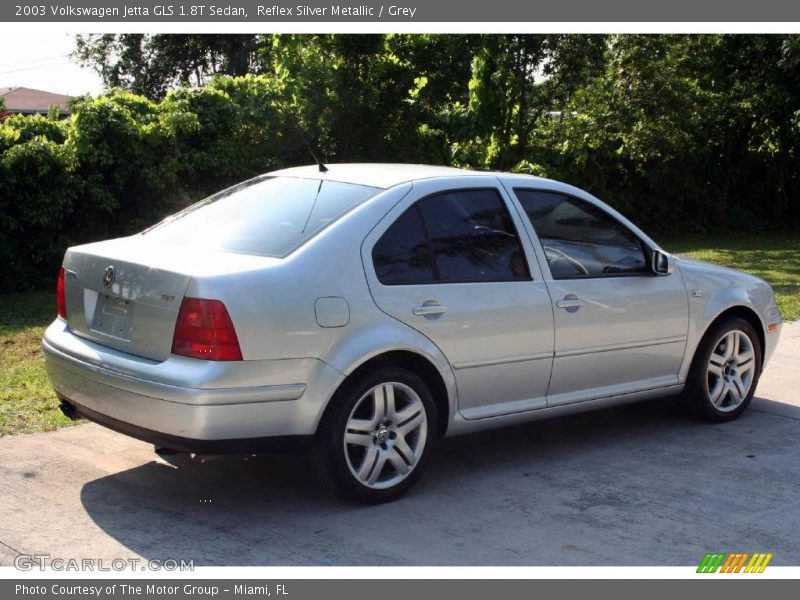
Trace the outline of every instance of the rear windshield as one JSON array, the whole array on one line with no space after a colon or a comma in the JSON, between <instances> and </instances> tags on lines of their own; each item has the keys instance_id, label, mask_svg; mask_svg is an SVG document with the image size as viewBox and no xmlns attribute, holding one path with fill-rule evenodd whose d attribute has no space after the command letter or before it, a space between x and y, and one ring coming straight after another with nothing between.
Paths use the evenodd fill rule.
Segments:
<instances>
[{"instance_id":1,"label":"rear windshield","mask_svg":"<svg viewBox=\"0 0 800 600\"><path fill-rule=\"evenodd\" d=\"M218 193L187 208L142 233L159 241L226 251L276 257L283 256L377 192L377 188L330 181L281 177L261 177L243 183Z\"/></svg>"}]
</instances>

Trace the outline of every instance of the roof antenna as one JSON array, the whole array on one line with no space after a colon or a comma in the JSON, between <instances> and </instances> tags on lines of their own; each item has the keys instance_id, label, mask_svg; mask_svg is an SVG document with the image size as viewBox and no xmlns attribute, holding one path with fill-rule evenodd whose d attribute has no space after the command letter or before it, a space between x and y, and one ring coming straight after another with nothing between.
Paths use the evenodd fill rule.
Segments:
<instances>
[{"instance_id":1,"label":"roof antenna","mask_svg":"<svg viewBox=\"0 0 800 600\"><path fill-rule=\"evenodd\" d=\"M311 155L315 163L317 163L319 172L324 173L328 171L328 168L324 164L316 155L312 149L306 137L300 129L303 141L308 151Z\"/></svg>"},{"instance_id":2,"label":"roof antenna","mask_svg":"<svg viewBox=\"0 0 800 600\"><path fill-rule=\"evenodd\" d=\"M301 125L301 121L298 114L291 114L294 118L296 128L304 144L315 163L318 165L318 169L320 173L324 173L328 171L328 169L322 161L314 153Z\"/></svg>"},{"instance_id":3,"label":"roof antenna","mask_svg":"<svg viewBox=\"0 0 800 600\"><path fill-rule=\"evenodd\" d=\"M304 136L304 142L309 152L316 163L317 163L319 172L324 173L328 171L328 169L323 162L319 160L311 148L310 144L308 142Z\"/></svg>"}]
</instances>

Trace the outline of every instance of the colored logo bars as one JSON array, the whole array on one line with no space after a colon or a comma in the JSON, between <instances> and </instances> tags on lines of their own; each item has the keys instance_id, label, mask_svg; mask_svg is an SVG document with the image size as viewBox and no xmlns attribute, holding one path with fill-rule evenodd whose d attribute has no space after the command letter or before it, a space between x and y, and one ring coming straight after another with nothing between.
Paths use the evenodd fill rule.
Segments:
<instances>
[{"instance_id":1,"label":"colored logo bars","mask_svg":"<svg viewBox=\"0 0 800 600\"><path fill-rule=\"evenodd\" d=\"M702 560L697 569L696 573L763 573L769 563L773 557L773 553L707 553Z\"/></svg>"}]
</instances>

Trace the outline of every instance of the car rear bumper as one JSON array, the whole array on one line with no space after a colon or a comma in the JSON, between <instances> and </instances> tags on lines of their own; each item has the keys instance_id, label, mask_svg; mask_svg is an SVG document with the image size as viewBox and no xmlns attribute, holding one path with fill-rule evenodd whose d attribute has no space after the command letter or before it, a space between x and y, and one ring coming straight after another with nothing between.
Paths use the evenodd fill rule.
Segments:
<instances>
[{"instance_id":1,"label":"car rear bumper","mask_svg":"<svg viewBox=\"0 0 800 600\"><path fill-rule=\"evenodd\" d=\"M314 433L319 416L327 398L325 390L333 389L342 375L324 362L314 359L296 359L218 363L174 356L162 362L155 362L125 354L84 339L72 333L65 322L58 319L46 331L42 342L47 372L58 395L76 414L136 438L179 450L208 453L225 452L256 452L295 446Z\"/></svg>"},{"instance_id":2,"label":"car rear bumper","mask_svg":"<svg viewBox=\"0 0 800 600\"><path fill-rule=\"evenodd\" d=\"M61 396L61 410L72 419L84 418L123 434L168 449L199 454L284 453L299 453L308 448L313 439L312 435L297 435L223 439L200 439L183 437L149 429L126 422L88 408Z\"/></svg>"}]
</instances>

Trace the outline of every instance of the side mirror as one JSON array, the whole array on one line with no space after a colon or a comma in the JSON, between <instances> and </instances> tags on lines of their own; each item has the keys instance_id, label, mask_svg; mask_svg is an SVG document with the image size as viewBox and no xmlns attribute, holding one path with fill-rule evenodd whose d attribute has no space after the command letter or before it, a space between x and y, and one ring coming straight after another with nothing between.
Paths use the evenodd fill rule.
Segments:
<instances>
[{"instance_id":1,"label":"side mirror","mask_svg":"<svg viewBox=\"0 0 800 600\"><path fill-rule=\"evenodd\" d=\"M669 275L674 271L675 261L674 257L668 253L658 249L653 249L651 257L651 268L654 274L662 276Z\"/></svg>"}]
</instances>

